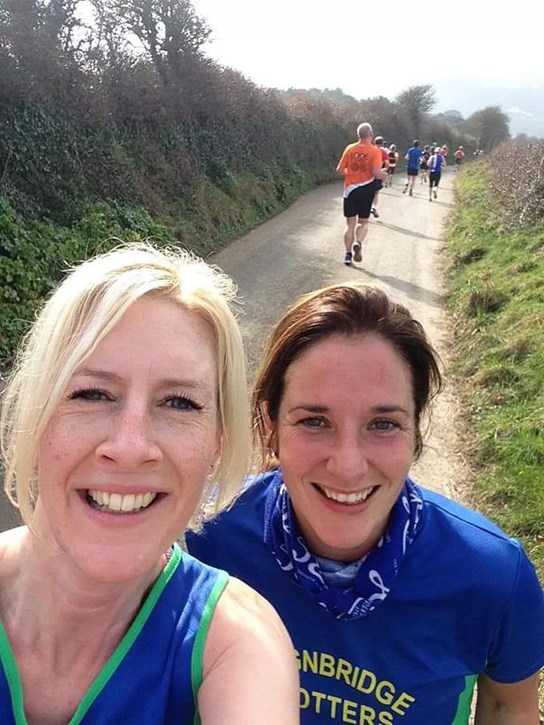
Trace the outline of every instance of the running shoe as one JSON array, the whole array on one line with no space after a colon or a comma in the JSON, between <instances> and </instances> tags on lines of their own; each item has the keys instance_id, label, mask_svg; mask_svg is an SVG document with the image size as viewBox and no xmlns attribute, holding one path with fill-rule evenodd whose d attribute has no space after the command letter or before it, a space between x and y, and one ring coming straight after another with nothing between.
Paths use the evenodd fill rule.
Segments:
<instances>
[{"instance_id":1,"label":"running shoe","mask_svg":"<svg viewBox=\"0 0 544 725\"><path fill-rule=\"evenodd\" d=\"M371 213L375 218L379 218L379 214L376 208L374 207L371 208Z\"/></svg>"},{"instance_id":2,"label":"running shoe","mask_svg":"<svg viewBox=\"0 0 544 725\"><path fill-rule=\"evenodd\" d=\"M344 260L344 264L348 266L351 266L352 264L352 253L350 252L346 252L345 255Z\"/></svg>"},{"instance_id":3,"label":"running shoe","mask_svg":"<svg viewBox=\"0 0 544 725\"><path fill-rule=\"evenodd\" d=\"M413 191L411 187L409 191L409 196L413 196Z\"/></svg>"},{"instance_id":4,"label":"running shoe","mask_svg":"<svg viewBox=\"0 0 544 725\"><path fill-rule=\"evenodd\" d=\"M435 190L433 193L435 199L437 199L437 193Z\"/></svg>"},{"instance_id":5,"label":"running shoe","mask_svg":"<svg viewBox=\"0 0 544 725\"><path fill-rule=\"evenodd\" d=\"M353 261L358 262L362 262L362 246L360 242L355 242L353 246Z\"/></svg>"}]
</instances>

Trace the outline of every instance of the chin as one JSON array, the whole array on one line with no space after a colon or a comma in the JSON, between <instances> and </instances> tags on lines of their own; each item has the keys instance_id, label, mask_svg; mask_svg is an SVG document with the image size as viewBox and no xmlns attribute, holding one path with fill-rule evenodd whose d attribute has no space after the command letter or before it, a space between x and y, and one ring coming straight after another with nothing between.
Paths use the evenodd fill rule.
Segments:
<instances>
[{"instance_id":1,"label":"chin","mask_svg":"<svg viewBox=\"0 0 544 725\"><path fill-rule=\"evenodd\" d=\"M360 558L369 550L365 543L368 537L364 533L359 530L356 535L347 537L339 537L337 531L334 535L329 532L322 532L322 536L318 533L321 551L327 550L329 553L325 555L321 554L324 558L328 558L340 561L353 561Z\"/></svg>"},{"instance_id":2,"label":"chin","mask_svg":"<svg viewBox=\"0 0 544 725\"><path fill-rule=\"evenodd\" d=\"M155 575L160 569L161 556L163 552L156 549L151 552L147 546L145 550L141 545L116 547L95 545L80 552L71 552L71 557L76 567L85 577L104 584L120 584Z\"/></svg>"}]
</instances>

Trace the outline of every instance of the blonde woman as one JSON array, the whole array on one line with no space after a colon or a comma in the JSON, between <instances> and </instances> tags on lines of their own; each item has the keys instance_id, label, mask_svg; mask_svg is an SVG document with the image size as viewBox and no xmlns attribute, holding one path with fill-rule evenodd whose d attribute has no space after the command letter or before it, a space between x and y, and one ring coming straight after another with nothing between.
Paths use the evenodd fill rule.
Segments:
<instances>
[{"instance_id":1,"label":"blonde woman","mask_svg":"<svg viewBox=\"0 0 544 725\"><path fill-rule=\"evenodd\" d=\"M256 722L280 725L297 722L296 674L289 638L273 609L249 587L183 554L175 541L187 526L196 528L209 481L215 482L218 511L231 500L246 469L249 449L243 352L239 330L232 312L233 285L227 277L186 253L162 252L150 247L123 247L76 267L48 300L23 347L4 396L1 428L7 490L20 508L25 525L0 535L0 723L147 724L198 722L220 725Z\"/></svg>"}]
</instances>

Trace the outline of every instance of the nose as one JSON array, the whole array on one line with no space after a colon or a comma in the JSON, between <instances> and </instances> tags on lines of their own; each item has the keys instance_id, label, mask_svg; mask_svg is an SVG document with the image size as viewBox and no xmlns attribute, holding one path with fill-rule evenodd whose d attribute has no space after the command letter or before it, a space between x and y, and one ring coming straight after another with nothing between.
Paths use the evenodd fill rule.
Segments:
<instances>
[{"instance_id":1,"label":"nose","mask_svg":"<svg viewBox=\"0 0 544 725\"><path fill-rule=\"evenodd\" d=\"M105 435L95 451L98 456L116 463L123 468L130 469L138 466L144 463L155 462L162 458L162 452L155 434L152 417L143 402L126 402L112 417L105 431Z\"/></svg>"},{"instance_id":2,"label":"nose","mask_svg":"<svg viewBox=\"0 0 544 725\"><path fill-rule=\"evenodd\" d=\"M361 478L365 476L369 469L368 451L363 438L358 431L340 431L331 441L327 459L327 471L344 483L355 485L361 483Z\"/></svg>"}]
</instances>

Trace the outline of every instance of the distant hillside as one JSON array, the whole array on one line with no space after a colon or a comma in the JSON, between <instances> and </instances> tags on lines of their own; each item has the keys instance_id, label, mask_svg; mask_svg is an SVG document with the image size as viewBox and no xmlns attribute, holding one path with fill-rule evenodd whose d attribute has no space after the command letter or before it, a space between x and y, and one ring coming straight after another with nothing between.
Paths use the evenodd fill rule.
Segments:
<instances>
[{"instance_id":1,"label":"distant hillside","mask_svg":"<svg viewBox=\"0 0 544 725\"><path fill-rule=\"evenodd\" d=\"M489 85L473 79L460 79L455 81L449 80L434 81L437 89L438 102L437 111L443 111L454 108L460 111L465 118L484 106L491 105L498 105L508 114L511 124L510 129L513 136L522 133L533 136L544 138L544 80L521 83L515 87L507 84L501 85Z\"/></svg>"}]
</instances>

